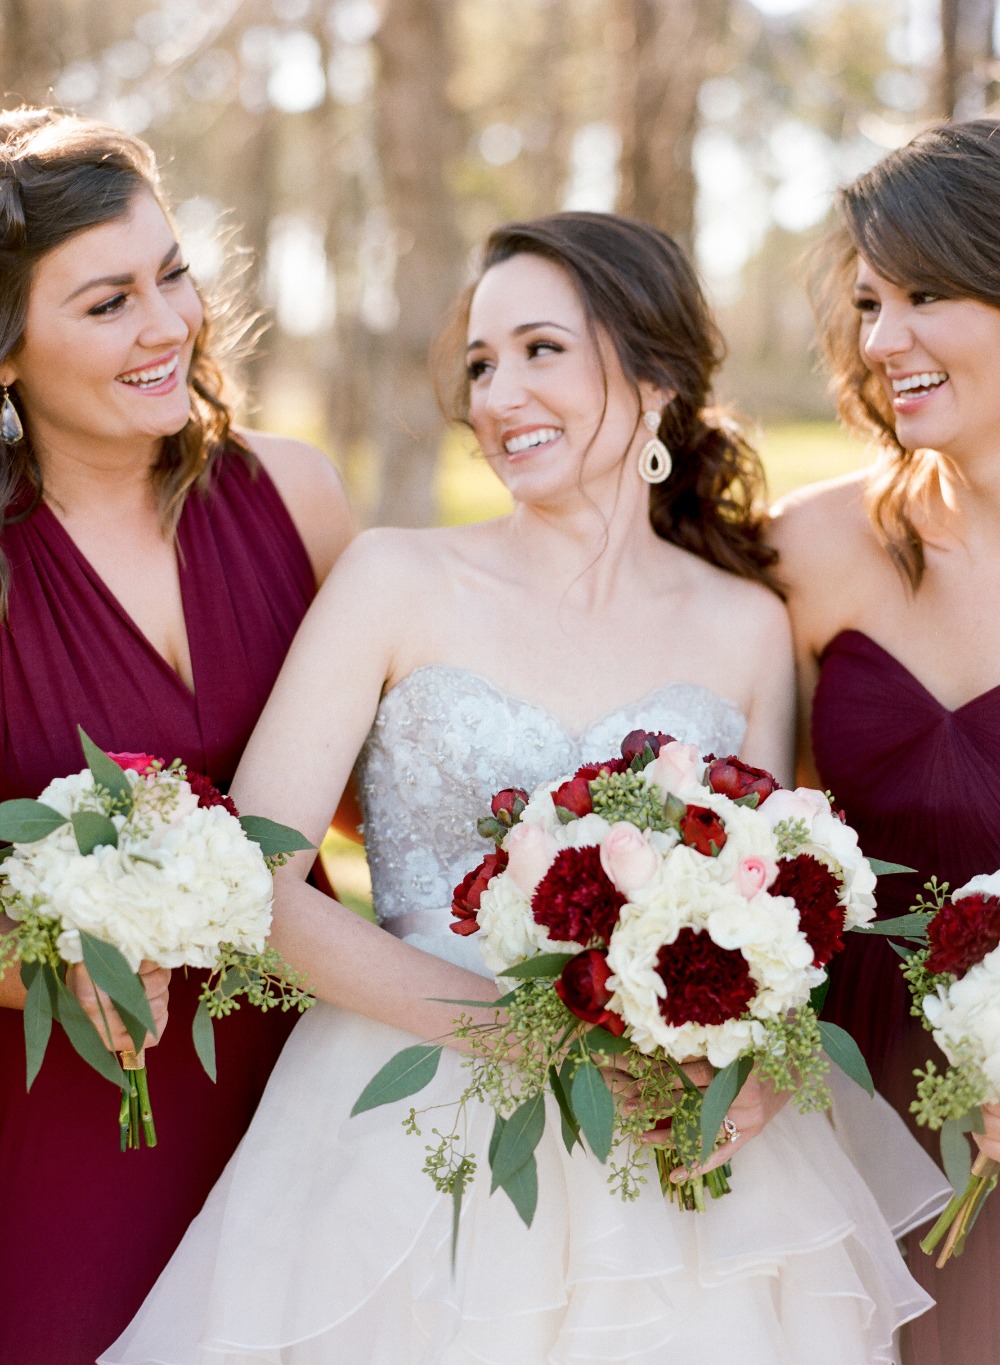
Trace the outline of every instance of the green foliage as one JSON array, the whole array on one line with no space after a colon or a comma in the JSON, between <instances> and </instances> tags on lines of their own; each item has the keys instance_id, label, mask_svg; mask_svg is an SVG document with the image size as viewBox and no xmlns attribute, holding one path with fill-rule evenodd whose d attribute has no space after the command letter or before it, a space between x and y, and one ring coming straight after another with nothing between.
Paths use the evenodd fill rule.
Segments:
<instances>
[{"instance_id":1,"label":"green foliage","mask_svg":"<svg viewBox=\"0 0 1000 1365\"><path fill-rule=\"evenodd\" d=\"M806 821L802 818L794 820L790 819L781 821L775 826L774 830L779 856L784 857L794 856L809 843L810 835L809 827Z\"/></svg>"},{"instance_id":2,"label":"green foliage","mask_svg":"<svg viewBox=\"0 0 1000 1365\"><path fill-rule=\"evenodd\" d=\"M133 805L132 787L123 769L91 740L79 725L78 730L86 762L97 786L104 789L110 797L114 809L123 814L129 814Z\"/></svg>"},{"instance_id":3,"label":"green foliage","mask_svg":"<svg viewBox=\"0 0 1000 1365\"><path fill-rule=\"evenodd\" d=\"M642 829L666 831L673 826L665 813L658 790L643 779L640 773L629 769L624 772L601 774L589 783L594 812L610 823L626 821Z\"/></svg>"},{"instance_id":4,"label":"green foliage","mask_svg":"<svg viewBox=\"0 0 1000 1365\"><path fill-rule=\"evenodd\" d=\"M68 822L66 817L45 803L33 800L19 798L0 803L0 840L11 843L35 843Z\"/></svg>"},{"instance_id":5,"label":"green foliage","mask_svg":"<svg viewBox=\"0 0 1000 1365\"><path fill-rule=\"evenodd\" d=\"M924 1068L915 1070L917 1098L909 1106L919 1125L935 1130L940 1129L947 1121L964 1119L970 1111L986 1101L989 1091L988 1082L966 1041L949 1045L957 1060L943 1072L939 1072L934 1062L929 1060Z\"/></svg>"},{"instance_id":6,"label":"green foliage","mask_svg":"<svg viewBox=\"0 0 1000 1365\"><path fill-rule=\"evenodd\" d=\"M269 866L281 865L291 853L315 848L301 833L292 828L259 816L245 815L239 817L239 822L248 838L257 843Z\"/></svg>"}]
</instances>

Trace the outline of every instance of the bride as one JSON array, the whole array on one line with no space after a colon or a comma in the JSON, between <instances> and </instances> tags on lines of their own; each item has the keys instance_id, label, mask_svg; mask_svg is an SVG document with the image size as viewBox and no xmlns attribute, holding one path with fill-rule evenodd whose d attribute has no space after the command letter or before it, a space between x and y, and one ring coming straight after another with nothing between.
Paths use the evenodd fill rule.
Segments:
<instances>
[{"instance_id":1,"label":"bride","mask_svg":"<svg viewBox=\"0 0 1000 1365\"><path fill-rule=\"evenodd\" d=\"M570 1159L556 1135L538 1147L540 1206L530 1231L481 1173L465 1200L457 1266L450 1266L451 1204L422 1172L422 1142L403 1131L406 1103L348 1118L360 1089L388 1057L417 1038L449 1036L456 1010L441 999L496 999L474 942L448 933L451 889L484 853L474 820L497 789L533 785L612 752L631 728L654 730L789 775L791 766L792 666L784 607L767 585L771 557L752 507L760 470L747 446L705 409L721 345L689 263L665 234L609 215L568 213L495 231L450 335L461 347L460 410L515 504L510 516L468 528L370 531L347 550L306 619L232 787L238 805L297 826L318 843L356 758L380 928L358 918L305 884L305 865L282 872L272 944L307 974L321 1002L297 1025L248 1135L135 1322L101 1362L435 1365L628 1360L688 1364L738 1355L742 1365L892 1361L894 1329L930 1305L907 1273L892 1240L942 1203L939 1177L888 1109L847 1088L835 1116L800 1116L751 1080L729 1114L741 1136L716 1159L734 1156L734 1192L699 1216L665 1202L654 1179L630 1205L608 1191L605 1168L581 1151ZM460 1088L461 1054L450 1049L420 1104L446 1103ZM881 1171L880 1210L852 1161L891 1150L892 1170ZM473 1115L470 1146L484 1153L491 1117Z\"/></svg>"}]
</instances>

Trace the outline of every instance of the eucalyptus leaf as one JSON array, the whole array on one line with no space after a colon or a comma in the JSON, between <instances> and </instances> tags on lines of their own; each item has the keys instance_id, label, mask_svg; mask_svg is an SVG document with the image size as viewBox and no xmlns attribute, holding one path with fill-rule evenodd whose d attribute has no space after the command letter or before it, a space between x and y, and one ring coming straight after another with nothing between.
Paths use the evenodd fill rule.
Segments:
<instances>
[{"instance_id":1,"label":"eucalyptus leaf","mask_svg":"<svg viewBox=\"0 0 1000 1365\"><path fill-rule=\"evenodd\" d=\"M822 1020L818 1024L823 1048L829 1058L854 1081L871 1096L874 1097L874 1086L868 1066L857 1044L850 1034L838 1026Z\"/></svg>"},{"instance_id":2,"label":"eucalyptus leaf","mask_svg":"<svg viewBox=\"0 0 1000 1365\"><path fill-rule=\"evenodd\" d=\"M821 1012L831 983L828 977L818 985L811 990L809 1003L811 1007L817 1015Z\"/></svg>"},{"instance_id":3,"label":"eucalyptus leaf","mask_svg":"<svg viewBox=\"0 0 1000 1365\"><path fill-rule=\"evenodd\" d=\"M602 1162L606 1161L610 1152L613 1138L615 1108L613 1098L599 1069L590 1062L585 1062L577 1068L570 1090L570 1100L581 1129L592 1152Z\"/></svg>"},{"instance_id":4,"label":"eucalyptus leaf","mask_svg":"<svg viewBox=\"0 0 1000 1365\"><path fill-rule=\"evenodd\" d=\"M539 1092L523 1102L507 1117L499 1134L491 1162L492 1176L491 1191L504 1187L510 1179L532 1156L543 1134L545 1122L544 1094Z\"/></svg>"},{"instance_id":5,"label":"eucalyptus leaf","mask_svg":"<svg viewBox=\"0 0 1000 1365\"><path fill-rule=\"evenodd\" d=\"M460 1161L456 1172L452 1195L451 1273L455 1271L461 1211L465 1187L465 1176L469 1166L468 1160L464 1156Z\"/></svg>"},{"instance_id":6,"label":"eucalyptus leaf","mask_svg":"<svg viewBox=\"0 0 1000 1365\"><path fill-rule=\"evenodd\" d=\"M91 854L98 846L118 847L118 833L112 820L101 812L93 811L77 811L72 814L71 820L79 851L84 856Z\"/></svg>"},{"instance_id":7,"label":"eucalyptus leaf","mask_svg":"<svg viewBox=\"0 0 1000 1365\"><path fill-rule=\"evenodd\" d=\"M549 1069L549 1079L550 1087L560 1110L562 1138L567 1151L571 1154L577 1144L581 1142L580 1127L572 1108L570 1100L562 1079L555 1066L551 1065Z\"/></svg>"},{"instance_id":8,"label":"eucalyptus leaf","mask_svg":"<svg viewBox=\"0 0 1000 1365\"><path fill-rule=\"evenodd\" d=\"M963 1194L971 1174L972 1159L969 1143L962 1130L960 1120L950 1119L943 1123L940 1134L940 1146L944 1171L956 1194Z\"/></svg>"},{"instance_id":9,"label":"eucalyptus leaf","mask_svg":"<svg viewBox=\"0 0 1000 1365\"><path fill-rule=\"evenodd\" d=\"M93 776L96 785L104 788L114 797L121 801L127 814L132 808L132 788L124 770L89 738L82 728L78 726L78 731L87 765Z\"/></svg>"},{"instance_id":10,"label":"eucalyptus leaf","mask_svg":"<svg viewBox=\"0 0 1000 1365\"><path fill-rule=\"evenodd\" d=\"M546 953L526 960L502 971L499 975L520 979L555 978L559 976L566 965L576 954Z\"/></svg>"},{"instance_id":11,"label":"eucalyptus leaf","mask_svg":"<svg viewBox=\"0 0 1000 1365\"><path fill-rule=\"evenodd\" d=\"M216 1051L215 1047L214 1024L206 1003L203 999L198 1005L192 1021L192 1036L196 1053L206 1073L214 1083L217 1079Z\"/></svg>"},{"instance_id":12,"label":"eucalyptus leaf","mask_svg":"<svg viewBox=\"0 0 1000 1365\"><path fill-rule=\"evenodd\" d=\"M902 864L871 858L867 859L873 873L878 877L882 876L900 874L915 873L916 869Z\"/></svg>"},{"instance_id":13,"label":"eucalyptus leaf","mask_svg":"<svg viewBox=\"0 0 1000 1365\"><path fill-rule=\"evenodd\" d=\"M853 926L850 932L862 935L884 935L926 941L926 927L934 915L929 912L910 912L905 915L889 919L872 921L868 924Z\"/></svg>"},{"instance_id":14,"label":"eucalyptus leaf","mask_svg":"<svg viewBox=\"0 0 1000 1365\"><path fill-rule=\"evenodd\" d=\"M631 1041L622 1036L616 1036L599 1026L594 1026L585 1036L585 1044L590 1052L601 1052L611 1055L620 1055L631 1051L633 1047Z\"/></svg>"},{"instance_id":15,"label":"eucalyptus leaf","mask_svg":"<svg viewBox=\"0 0 1000 1365\"><path fill-rule=\"evenodd\" d=\"M30 962L22 962L20 965L20 977L23 985L26 990L30 990L32 983L36 977L43 969L43 964L37 960Z\"/></svg>"},{"instance_id":16,"label":"eucalyptus leaf","mask_svg":"<svg viewBox=\"0 0 1000 1365\"><path fill-rule=\"evenodd\" d=\"M416 1093L431 1081L436 1073L443 1044L419 1044L405 1048L391 1058L366 1085L351 1110L351 1117L385 1104L392 1103Z\"/></svg>"},{"instance_id":17,"label":"eucalyptus leaf","mask_svg":"<svg viewBox=\"0 0 1000 1365\"><path fill-rule=\"evenodd\" d=\"M739 1057L717 1072L704 1095L701 1110L701 1142L700 1161L704 1162L713 1151L719 1130L728 1111L748 1078L753 1066L753 1058Z\"/></svg>"},{"instance_id":18,"label":"eucalyptus leaf","mask_svg":"<svg viewBox=\"0 0 1000 1365\"><path fill-rule=\"evenodd\" d=\"M143 1027L137 1041L133 1033L133 1041L139 1049L147 1033L157 1034L147 994L139 977L118 949L81 930L80 935L84 963L95 985L106 992L119 1012L125 1011Z\"/></svg>"},{"instance_id":19,"label":"eucalyptus leaf","mask_svg":"<svg viewBox=\"0 0 1000 1365\"><path fill-rule=\"evenodd\" d=\"M239 822L248 838L259 845L262 854L266 857L316 848L301 833L292 828L275 822L263 817L249 815L239 817Z\"/></svg>"},{"instance_id":20,"label":"eucalyptus leaf","mask_svg":"<svg viewBox=\"0 0 1000 1365\"><path fill-rule=\"evenodd\" d=\"M26 1090L30 1089L41 1067L51 1034L53 1018L53 990L45 976L51 976L54 982L56 978L53 968L47 968L36 973L28 990L24 1006L24 1028L26 1047Z\"/></svg>"},{"instance_id":21,"label":"eucalyptus leaf","mask_svg":"<svg viewBox=\"0 0 1000 1365\"><path fill-rule=\"evenodd\" d=\"M67 817L46 804L38 801L20 798L0 803L0 841L11 843L31 843L40 840L56 829L68 823Z\"/></svg>"},{"instance_id":22,"label":"eucalyptus leaf","mask_svg":"<svg viewBox=\"0 0 1000 1365\"><path fill-rule=\"evenodd\" d=\"M491 1138L488 1151L488 1160L491 1170L506 1121L500 1113L496 1112L494 1118L494 1126L491 1134Z\"/></svg>"},{"instance_id":23,"label":"eucalyptus leaf","mask_svg":"<svg viewBox=\"0 0 1000 1365\"><path fill-rule=\"evenodd\" d=\"M56 1016L66 1033L68 1040L81 1058L107 1079L120 1088L125 1086L125 1077L116 1057L106 1046L100 1034L76 997L69 991L64 982L59 981L57 988Z\"/></svg>"},{"instance_id":24,"label":"eucalyptus leaf","mask_svg":"<svg viewBox=\"0 0 1000 1365\"><path fill-rule=\"evenodd\" d=\"M438 1003L444 1003L463 1007L496 1008L508 1004L513 997L514 991L506 993L502 998L495 1000L451 999L452 998L430 997L429 999Z\"/></svg>"},{"instance_id":25,"label":"eucalyptus leaf","mask_svg":"<svg viewBox=\"0 0 1000 1365\"><path fill-rule=\"evenodd\" d=\"M918 950L912 946L896 943L890 939L888 942L890 948L907 962Z\"/></svg>"},{"instance_id":26,"label":"eucalyptus leaf","mask_svg":"<svg viewBox=\"0 0 1000 1365\"><path fill-rule=\"evenodd\" d=\"M537 1164L532 1154L526 1162L515 1171L504 1183L501 1187L510 1199L525 1225L530 1227L537 1207L538 1189Z\"/></svg>"}]
</instances>

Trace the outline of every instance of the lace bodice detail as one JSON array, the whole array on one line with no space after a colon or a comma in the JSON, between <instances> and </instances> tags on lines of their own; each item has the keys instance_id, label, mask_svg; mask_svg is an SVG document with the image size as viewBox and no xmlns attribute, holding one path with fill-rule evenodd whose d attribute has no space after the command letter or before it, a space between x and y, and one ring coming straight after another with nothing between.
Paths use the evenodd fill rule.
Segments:
<instances>
[{"instance_id":1,"label":"lace bodice detail","mask_svg":"<svg viewBox=\"0 0 1000 1365\"><path fill-rule=\"evenodd\" d=\"M578 736L569 735L555 716L538 704L505 694L482 676L453 666L428 665L416 669L383 698L358 762L358 777L374 900L380 922L399 933L439 931L448 927L453 887L490 849L475 827L495 792L511 785L530 790L585 763L617 755L622 738L635 727L668 733L707 752L737 753L745 732L745 719L736 705L699 686L672 682L600 719Z\"/></svg>"}]
</instances>

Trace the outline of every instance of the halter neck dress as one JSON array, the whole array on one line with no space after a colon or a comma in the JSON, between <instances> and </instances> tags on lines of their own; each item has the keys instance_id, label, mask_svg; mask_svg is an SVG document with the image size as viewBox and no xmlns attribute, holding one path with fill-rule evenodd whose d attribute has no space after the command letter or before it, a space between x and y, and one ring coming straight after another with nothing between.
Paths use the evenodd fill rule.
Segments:
<instances>
[{"instance_id":1,"label":"halter neck dress","mask_svg":"<svg viewBox=\"0 0 1000 1365\"><path fill-rule=\"evenodd\" d=\"M173 757L227 785L316 587L307 552L272 481L234 452L222 458L208 495L189 494L178 527L180 579L195 685L192 692L146 639L44 503L3 531L1 545L12 566L9 619L0 629L0 799L36 796L51 779L83 767L77 724L102 748ZM0 1009L0 1182L4 1232L0 1293L0 1365L89 1365L131 1318L244 1133L294 1019L245 1007L218 1026L218 1084L212 1085L198 1063L189 1033L201 976L174 971L170 992L170 1025L149 1058L150 1086L159 1142L156 1148L122 1154L117 1147L117 1092L78 1058L57 1027L32 1092L26 1094L23 1026L20 1011Z\"/></svg>"},{"instance_id":2,"label":"halter neck dress","mask_svg":"<svg viewBox=\"0 0 1000 1365\"><path fill-rule=\"evenodd\" d=\"M846 629L829 642L824 653L812 713L813 750L822 781L842 805L867 855L916 868L915 875L895 875L879 881L879 915L886 918L904 913L931 875L958 887L975 874L996 871L1000 861L1000 684L952 711L942 704L886 649L859 631ZM931 1036L909 1012L909 997L896 955L888 945L851 942L836 964L824 1014L853 1033L868 1059L877 1086L936 1158L939 1152L937 1135L915 1127L908 1111L916 1092L912 1071L931 1057L944 1064ZM907 1327L905 1365L983 1365L1000 1357L1000 1194L988 1201L962 1256L938 1272L912 1239L910 1270L937 1301L937 1308Z\"/></svg>"}]
</instances>

